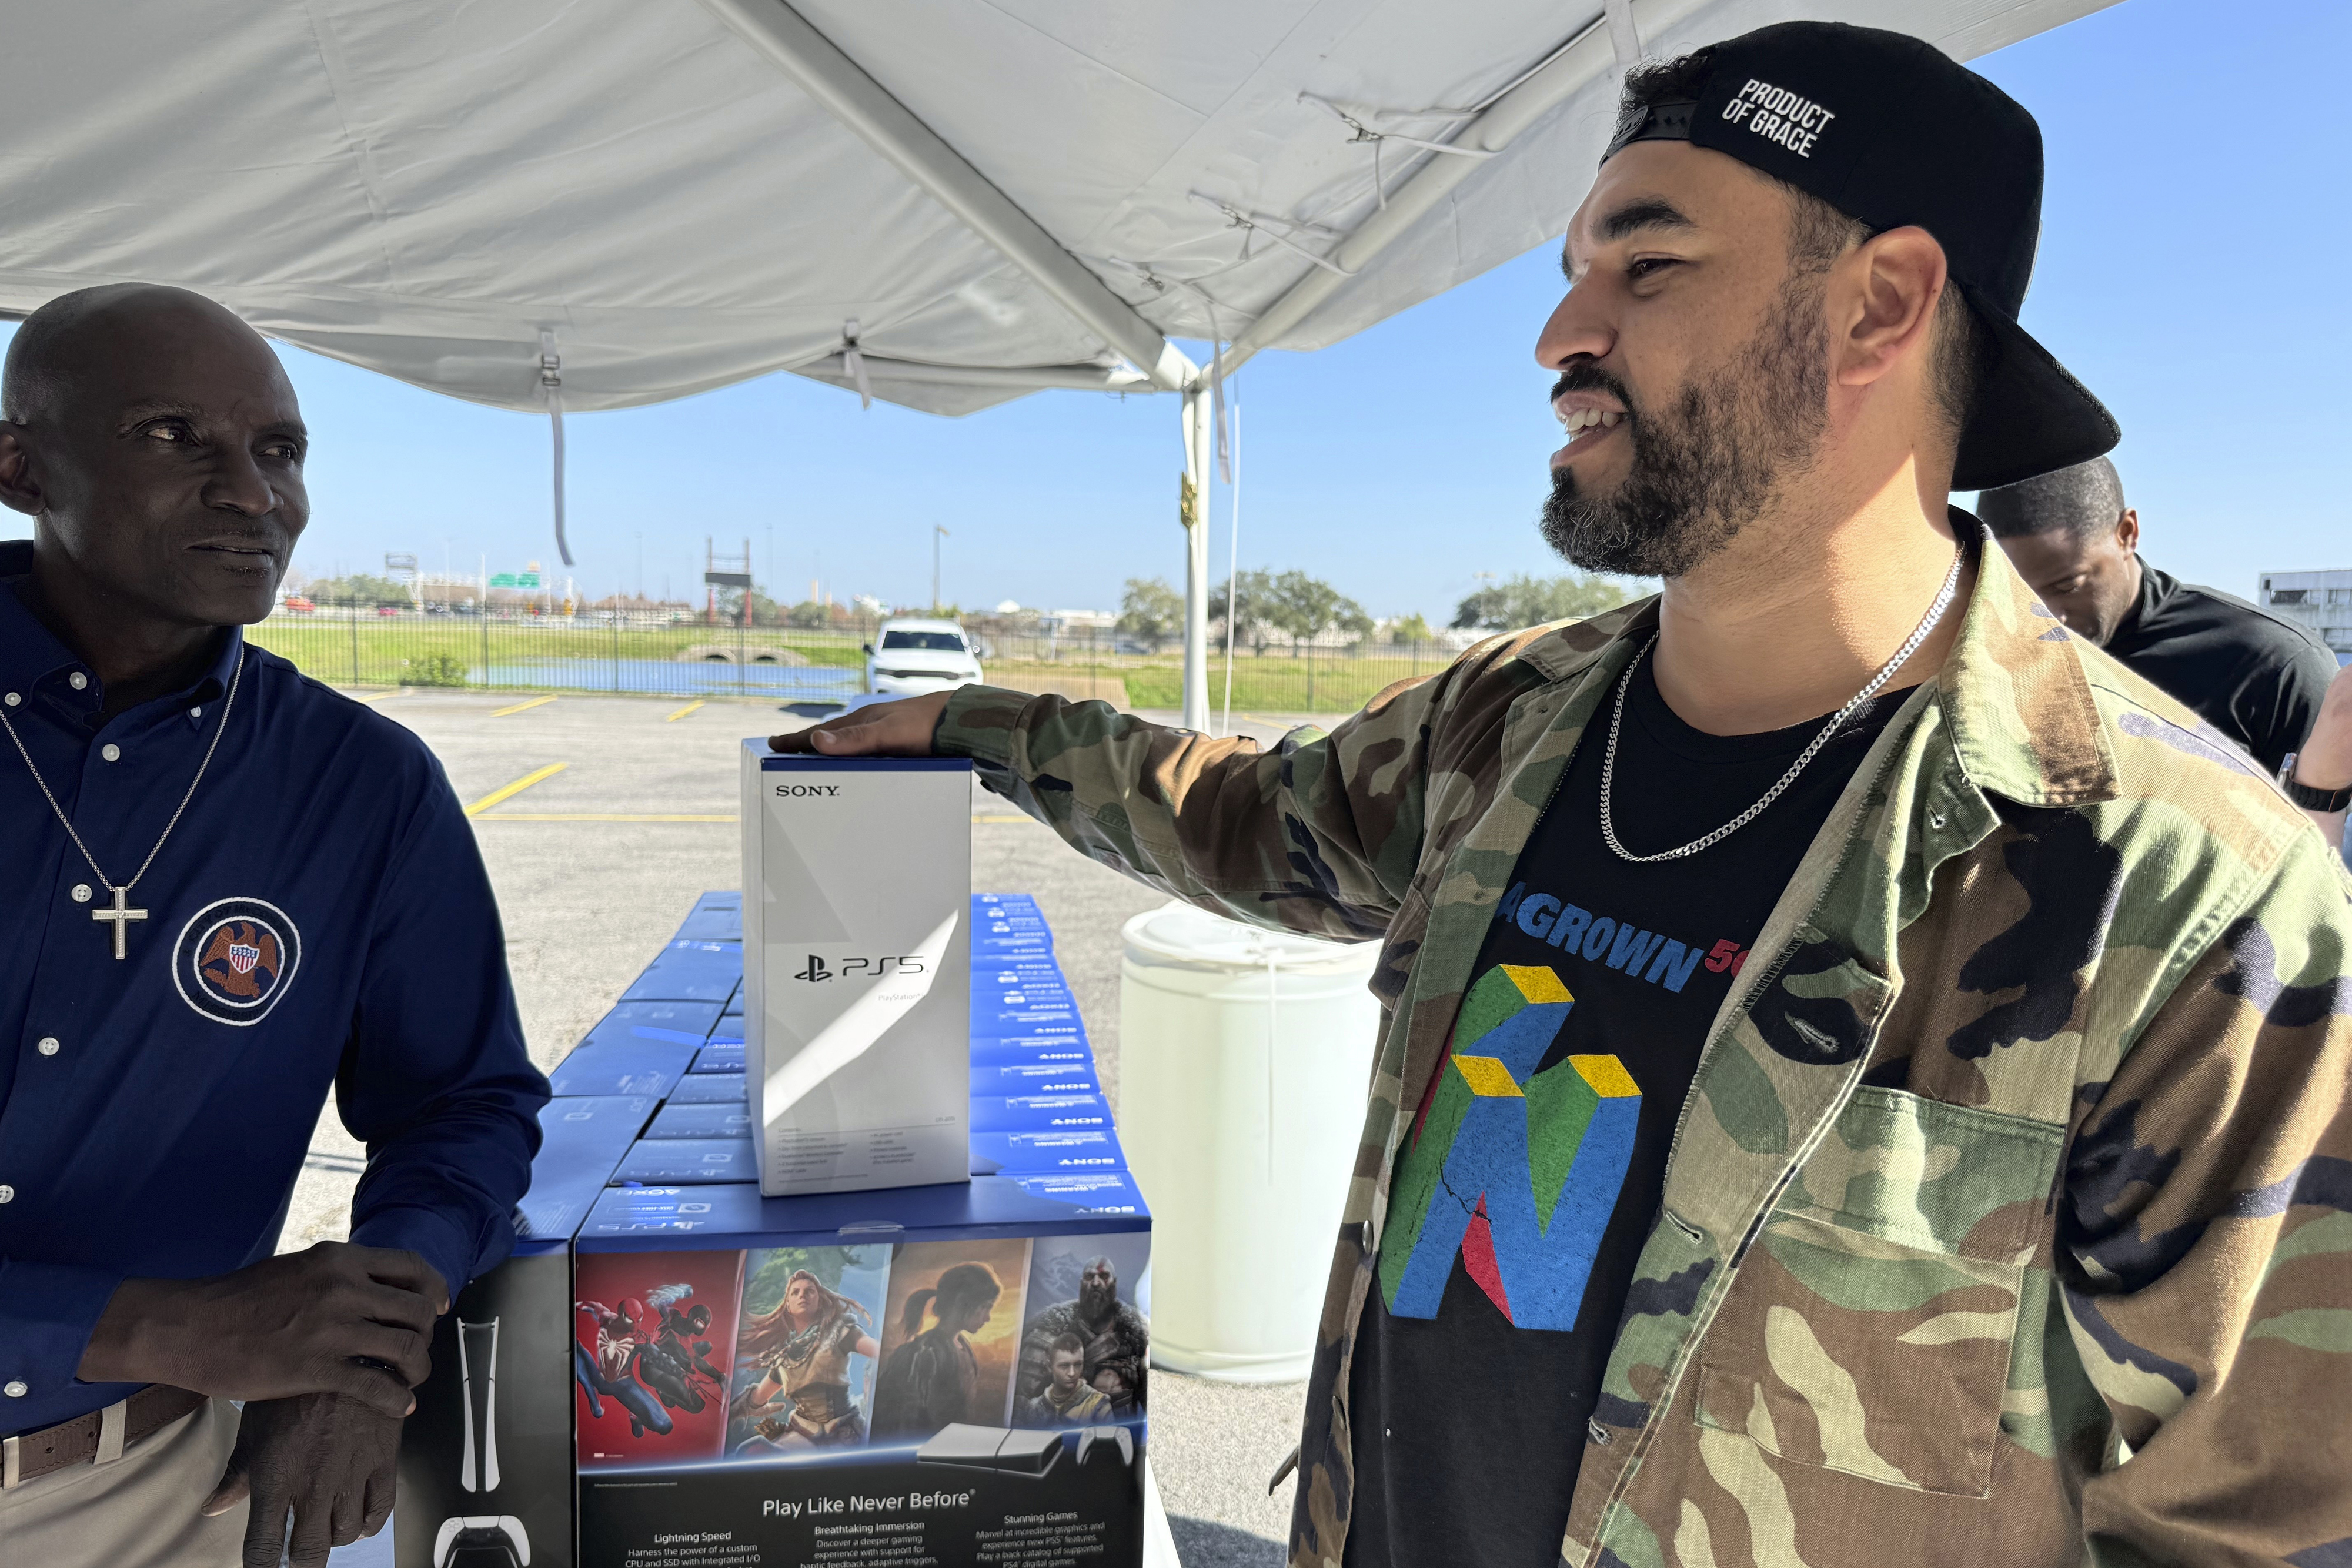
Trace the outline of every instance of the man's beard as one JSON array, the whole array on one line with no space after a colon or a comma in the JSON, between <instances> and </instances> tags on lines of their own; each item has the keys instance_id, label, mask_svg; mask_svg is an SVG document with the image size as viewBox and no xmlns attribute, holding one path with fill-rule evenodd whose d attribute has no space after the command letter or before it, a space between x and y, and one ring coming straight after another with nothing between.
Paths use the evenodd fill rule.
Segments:
<instances>
[{"instance_id":1,"label":"man's beard","mask_svg":"<svg viewBox=\"0 0 2352 1568\"><path fill-rule=\"evenodd\" d=\"M1784 480L1811 460L1826 425L1826 328L1821 314L1822 276L1811 271L1790 278L1758 335L1712 371L1696 373L1666 407L1641 412L1618 380L1591 364L1570 368L1553 393L1602 387L1626 403L1633 457L1628 474L1612 493L1583 494L1570 467L1557 467L1540 526L1547 541L1570 562L1585 570L1626 575L1679 577L1722 550L1777 496Z\"/></svg>"}]
</instances>

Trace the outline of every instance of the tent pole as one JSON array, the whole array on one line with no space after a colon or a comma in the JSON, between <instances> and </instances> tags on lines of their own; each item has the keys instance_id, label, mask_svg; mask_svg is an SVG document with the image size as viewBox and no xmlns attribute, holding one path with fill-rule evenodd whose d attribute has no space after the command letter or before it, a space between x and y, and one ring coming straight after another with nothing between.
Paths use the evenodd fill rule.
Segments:
<instances>
[{"instance_id":1,"label":"tent pole","mask_svg":"<svg viewBox=\"0 0 2352 1568\"><path fill-rule=\"evenodd\" d=\"M1181 487L1181 519L1186 534L1185 627L1182 695L1184 727L1204 735L1209 733L1207 610L1209 566L1208 495L1214 447L1211 388L1198 382L1185 391L1182 400L1186 466Z\"/></svg>"}]
</instances>

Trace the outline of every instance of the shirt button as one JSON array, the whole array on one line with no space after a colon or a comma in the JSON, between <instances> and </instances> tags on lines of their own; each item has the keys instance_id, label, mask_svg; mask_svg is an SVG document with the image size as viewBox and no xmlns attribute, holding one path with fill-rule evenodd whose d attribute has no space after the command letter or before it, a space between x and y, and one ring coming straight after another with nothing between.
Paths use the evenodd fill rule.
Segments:
<instances>
[{"instance_id":1,"label":"shirt button","mask_svg":"<svg viewBox=\"0 0 2352 1568\"><path fill-rule=\"evenodd\" d=\"M87 904L92 899L93 892L89 885L85 883L78 883L70 890L70 897L77 903Z\"/></svg>"},{"instance_id":2,"label":"shirt button","mask_svg":"<svg viewBox=\"0 0 2352 1568\"><path fill-rule=\"evenodd\" d=\"M21 695L12 691L5 694L4 697L0 697L0 701L5 701L5 705L12 707L21 705Z\"/></svg>"},{"instance_id":3,"label":"shirt button","mask_svg":"<svg viewBox=\"0 0 2352 1568\"><path fill-rule=\"evenodd\" d=\"M75 671L69 674L68 682L71 687L78 691L86 689L89 684L88 676L80 671Z\"/></svg>"},{"instance_id":4,"label":"shirt button","mask_svg":"<svg viewBox=\"0 0 2352 1568\"><path fill-rule=\"evenodd\" d=\"M11 1398L22 1398L29 1393L29 1387L22 1379L12 1380L0 1388L0 1393Z\"/></svg>"},{"instance_id":5,"label":"shirt button","mask_svg":"<svg viewBox=\"0 0 2352 1568\"><path fill-rule=\"evenodd\" d=\"M0 1206L12 1201L15 1196L15 1190L11 1185L0 1184Z\"/></svg>"},{"instance_id":6,"label":"shirt button","mask_svg":"<svg viewBox=\"0 0 2352 1568\"><path fill-rule=\"evenodd\" d=\"M101 755L103 759L110 763L119 760L121 754L120 747L114 743L110 743L101 747Z\"/></svg>"},{"instance_id":7,"label":"shirt button","mask_svg":"<svg viewBox=\"0 0 2352 1568\"><path fill-rule=\"evenodd\" d=\"M55 1056L60 1049L59 1041L54 1037L44 1037L37 1041L37 1048L39 1053L46 1057Z\"/></svg>"}]
</instances>

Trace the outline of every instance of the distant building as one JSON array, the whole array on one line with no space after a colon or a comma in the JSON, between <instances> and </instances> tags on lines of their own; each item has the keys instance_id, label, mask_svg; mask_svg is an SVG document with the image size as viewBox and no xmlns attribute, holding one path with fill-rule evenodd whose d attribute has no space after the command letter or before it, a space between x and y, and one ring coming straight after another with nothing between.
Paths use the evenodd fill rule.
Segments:
<instances>
[{"instance_id":1,"label":"distant building","mask_svg":"<svg viewBox=\"0 0 2352 1568\"><path fill-rule=\"evenodd\" d=\"M2292 620L2318 634L2337 655L2340 664L2352 660L2352 570L2264 572L2260 578L2257 603L2280 617Z\"/></svg>"}]
</instances>

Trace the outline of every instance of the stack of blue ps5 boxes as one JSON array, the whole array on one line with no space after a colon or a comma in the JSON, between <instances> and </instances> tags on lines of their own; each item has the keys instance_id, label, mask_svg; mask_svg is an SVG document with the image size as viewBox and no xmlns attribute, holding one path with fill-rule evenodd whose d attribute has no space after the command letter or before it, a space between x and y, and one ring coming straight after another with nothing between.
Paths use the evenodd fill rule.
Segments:
<instances>
[{"instance_id":1,"label":"stack of blue ps5 boxes","mask_svg":"<svg viewBox=\"0 0 2352 1568\"><path fill-rule=\"evenodd\" d=\"M630 1096L656 1100L661 1106L611 1174L611 1186L657 1188L757 1183L758 1165L745 1073L740 894L706 894L677 934L551 1075L560 1098ZM1051 930L1031 895L980 893L971 896L971 1169L973 1176L1000 1178L1034 1194L1125 1212L1135 1193L1074 995L1055 959Z\"/></svg>"}]
</instances>

